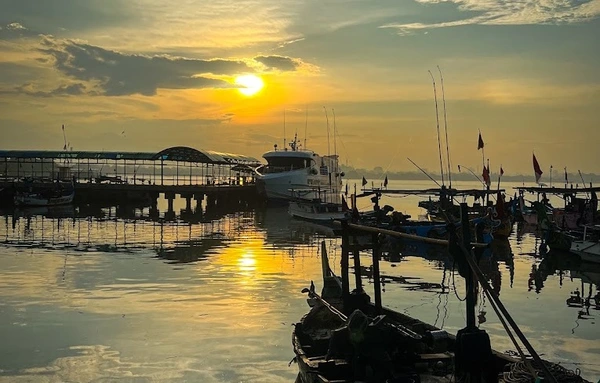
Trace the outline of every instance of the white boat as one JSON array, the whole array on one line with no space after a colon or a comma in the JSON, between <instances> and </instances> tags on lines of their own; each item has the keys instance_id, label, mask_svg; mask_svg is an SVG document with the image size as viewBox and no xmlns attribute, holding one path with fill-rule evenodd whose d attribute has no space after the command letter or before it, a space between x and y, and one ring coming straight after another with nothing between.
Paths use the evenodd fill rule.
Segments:
<instances>
[{"instance_id":1,"label":"white boat","mask_svg":"<svg viewBox=\"0 0 600 383\"><path fill-rule=\"evenodd\" d=\"M278 150L276 144L273 151L266 152L263 157L268 163L256 169L258 191L268 200L290 201L298 196L309 201L320 197L315 189L326 193L331 196L340 196L342 185L341 178L343 174L339 169L337 155L320 156L311 150L299 150L297 139L289 144L290 149Z\"/></svg>"},{"instance_id":2,"label":"white boat","mask_svg":"<svg viewBox=\"0 0 600 383\"><path fill-rule=\"evenodd\" d=\"M582 261L600 263L600 244L597 237L600 232L600 225L585 225L584 230L583 239L579 240L573 240L569 251L580 257ZM592 234L589 232L595 232Z\"/></svg>"},{"instance_id":3,"label":"white boat","mask_svg":"<svg viewBox=\"0 0 600 383\"><path fill-rule=\"evenodd\" d=\"M73 202L75 190L72 183L65 187L61 182L56 184L52 184L42 188L36 188L39 190L16 191L14 197L14 204L17 206L43 207L48 206L56 206L69 204Z\"/></svg>"},{"instance_id":4,"label":"white boat","mask_svg":"<svg viewBox=\"0 0 600 383\"><path fill-rule=\"evenodd\" d=\"M326 225L333 224L333 221L348 218L351 212L346 203L326 202L318 198L313 200L306 200L298 199L289 201L288 213L294 218Z\"/></svg>"}]
</instances>

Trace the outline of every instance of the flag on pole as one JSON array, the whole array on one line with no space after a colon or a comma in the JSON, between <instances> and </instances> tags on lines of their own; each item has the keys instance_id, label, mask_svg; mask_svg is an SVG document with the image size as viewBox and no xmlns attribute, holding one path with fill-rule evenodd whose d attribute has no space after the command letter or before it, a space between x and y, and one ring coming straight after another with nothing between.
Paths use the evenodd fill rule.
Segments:
<instances>
[{"instance_id":1,"label":"flag on pole","mask_svg":"<svg viewBox=\"0 0 600 383\"><path fill-rule=\"evenodd\" d=\"M536 181L536 183L539 183L539 181L543 173L539 164L536 158L535 154L533 154L533 165Z\"/></svg>"},{"instance_id":2,"label":"flag on pole","mask_svg":"<svg viewBox=\"0 0 600 383\"><path fill-rule=\"evenodd\" d=\"M500 175L501 177L504 173L502 166L501 165L500 171Z\"/></svg>"},{"instance_id":3,"label":"flag on pole","mask_svg":"<svg viewBox=\"0 0 600 383\"><path fill-rule=\"evenodd\" d=\"M462 166L458 165L458 171L461 172L461 167Z\"/></svg>"},{"instance_id":4,"label":"flag on pole","mask_svg":"<svg viewBox=\"0 0 600 383\"><path fill-rule=\"evenodd\" d=\"M363 175L362 182L362 183L363 188L366 184L367 186L367 181L365 177Z\"/></svg>"},{"instance_id":5,"label":"flag on pole","mask_svg":"<svg viewBox=\"0 0 600 383\"><path fill-rule=\"evenodd\" d=\"M477 149L479 150L484 148L484 142L481 135L481 132L479 132L478 145Z\"/></svg>"},{"instance_id":6,"label":"flag on pole","mask_svg":"<svg viewBox=\"0 0 600 383\"><path fill-rule=\"evenodd\" d=\"M565 166L564 170L565 174L564 172L565 178L565 184L568 184L568 176L567 169Z\"/></svg>"},{"instance_id":7,"label":"flag on pole","mask_svg":"<svg viewBox=\"0 0 600 383\"><path fill-rule=\"evenodd\" d=\"M488 187L491 185L491 180L489 170L486 166L484 166L482 176L485 183Z\"/></svg>"},{"instance_id":8,"label":"flag on pole","mask_svg":"<svg viewBox=\"0 0 600 383\"><path fill-rule=\"evenodd\" d=\"M388 179L387 174L384 180L383 185L385 187L387 187L388 183Z\"/></svg>"}]
</instances>

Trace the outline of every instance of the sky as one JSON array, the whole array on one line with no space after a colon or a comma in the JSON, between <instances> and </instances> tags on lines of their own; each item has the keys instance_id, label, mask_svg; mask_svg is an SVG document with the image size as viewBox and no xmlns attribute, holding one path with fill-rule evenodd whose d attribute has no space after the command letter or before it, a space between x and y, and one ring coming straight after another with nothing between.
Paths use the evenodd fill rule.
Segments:
<instances>
[{"instance_id":1,"label":"sky","mask_svg":"<svg viewBox=\"0 0 600 383\"><path fill-rule=\"evenodd\" d=\"M207 0L203 1L123 0L0 0L0 149L63 149L62 123L72 150L158 151L171 146L184 146L260 157L275 145L283 146L284 131L288 143L296 133L303 145L322 154L337 152L344 164L365 168L381 167L392 172L415 170L407 156L422 167L439 171L436 109L431 71L436 85L441 145L444 149L447 129L452 166L482 167L482 151L476 149L479 130L485 143L485 156L494 172L501 164L506 174L533 174L532 152L544 168L600 173L600 125L600 0ZM243 94L235 78L250 74L261 78L265 86L254 95Z\"/></svg>"}]
</instances>

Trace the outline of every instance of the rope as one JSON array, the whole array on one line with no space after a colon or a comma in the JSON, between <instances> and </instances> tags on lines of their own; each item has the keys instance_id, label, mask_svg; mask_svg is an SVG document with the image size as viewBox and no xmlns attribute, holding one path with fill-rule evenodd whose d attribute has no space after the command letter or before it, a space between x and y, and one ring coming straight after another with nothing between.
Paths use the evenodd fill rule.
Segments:
<instances>
[{"instance_id":1,"label":"rope","mask_svg":"<svg viewBox=\"0 0 600 383\"><path fill-rule=\"evenodd\" d=\"M503 373L502 374L502 381L506 383L524 383L535 382L535 374L533 376L522 360L511 364L509 370ZM565 368L557 364L545 361L544 362L544 367L549 370L556 379L558 381L562 383L581 383L586 381L579 375L579 370L573 371ZM542 366L534 362L534 365L536 372L541 372ZM530 363L534 361L528 360Z\"/></svg>"}]
</instances>

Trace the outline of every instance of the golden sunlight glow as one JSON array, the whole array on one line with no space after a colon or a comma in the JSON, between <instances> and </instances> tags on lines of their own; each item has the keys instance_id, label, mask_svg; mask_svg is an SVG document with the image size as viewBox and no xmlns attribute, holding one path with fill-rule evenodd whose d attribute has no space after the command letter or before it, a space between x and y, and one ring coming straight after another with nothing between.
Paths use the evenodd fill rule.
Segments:
<instances>
[{"instance_id":1,"label":"golden sunlight glow","mask_svg":"<svg viewBox=\"0 0 600 383\"><path fill-rule=\"evenodd\" d=\"M254 75L242 75L235 78L235 84L241 86L238 89L242 94L248 96L252 96L259 92L264 86L263 80L259 77Z\"/></svg>"}]
</instances>

